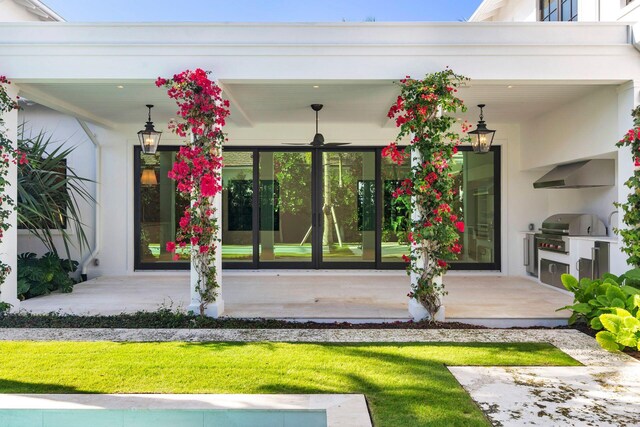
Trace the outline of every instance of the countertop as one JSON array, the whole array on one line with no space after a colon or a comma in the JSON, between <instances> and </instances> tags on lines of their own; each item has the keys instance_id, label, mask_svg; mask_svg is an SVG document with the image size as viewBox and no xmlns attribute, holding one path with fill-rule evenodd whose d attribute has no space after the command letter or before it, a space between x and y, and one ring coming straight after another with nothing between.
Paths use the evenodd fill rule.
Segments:
<instances>
[{"instance_id":1,"label":"countertop","mask_svg":"<svg viewBox=\"0 0 640 427\"><path fill-rule=\"evenodd\" d=\"M578 240L595 241L599 241L613 243L617 244L619 241L617 236L613 237L605 236L569 236L570 241L571 240Z\"/></svg>"},{"instance_id":2,"label":"countertop","mask_svg":"<svg viewBox=\"0 0 640 427\"><path fill-rule=\"evenodd\" d=\"M566 236L571 240L599 241L607 242L616 244L620 242L618 236ZM531 234L536 234L540 232L534 231L530 231L519 231L519 233L524 235Z\"/></svg>"}]
</instances>

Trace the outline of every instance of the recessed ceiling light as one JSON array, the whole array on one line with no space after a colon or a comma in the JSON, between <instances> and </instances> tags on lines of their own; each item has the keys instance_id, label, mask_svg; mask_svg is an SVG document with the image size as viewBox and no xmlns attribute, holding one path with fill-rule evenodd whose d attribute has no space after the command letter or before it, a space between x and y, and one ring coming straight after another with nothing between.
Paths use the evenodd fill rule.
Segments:
<instances>
[{"instance_id":1,"label":"recessed ceiling light","mask_svg":"<svg viewBox=\"0 0 640 427\"><path fill-rule=\"evenodd\" d=\"M319 85L314 85L313 88L316 89L320 87Z\"/></svg>"},{"instance_id":2,"label":"recessed ceiling light","mask_svg":"<svg viewBox=\"0 0 640 427\"><path fill-rule=\"evenodd\" d=\"M514 87L513 85L508 85L507 88L510 89Z\"/></svg>"},{"instance_id":3,"label":"recessed ceiling light","mask_svg":"<svg viewBox=\"0 0 640 427\"><path fill-rule=\"evenodd\" d=\"M116 88L121 89L125 88L124 87L123 85L117 85Z\"/></svg>"}]
</instances>

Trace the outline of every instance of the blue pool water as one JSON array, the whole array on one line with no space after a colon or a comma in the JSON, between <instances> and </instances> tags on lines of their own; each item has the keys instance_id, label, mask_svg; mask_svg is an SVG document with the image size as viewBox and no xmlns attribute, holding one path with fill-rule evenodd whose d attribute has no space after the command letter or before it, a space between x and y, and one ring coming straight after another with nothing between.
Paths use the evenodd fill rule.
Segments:
<instances>
[{"instance_id":1,"label":"blue pool water","mask_svg":"<svg viewBox=\"0 0 640 427\"><path fill-rule=\"evenodd\" d=\"M46 410L34 409L22 410L0 410L0 427L327 427L326 411L322 410L140 410L81 409L75 410Z\"/></svg>"}]
</instances>

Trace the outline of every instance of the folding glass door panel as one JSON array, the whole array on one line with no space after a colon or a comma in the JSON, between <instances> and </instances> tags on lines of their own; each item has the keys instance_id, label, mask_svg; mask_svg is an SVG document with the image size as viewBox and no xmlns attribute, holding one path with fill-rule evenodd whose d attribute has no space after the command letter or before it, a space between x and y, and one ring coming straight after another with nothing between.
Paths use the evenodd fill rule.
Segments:
<instances>
[{"instance_id":1,"label":"folding glass door panel","mask_svg":"<svg viewBox=\"0 0 640 427\"><path fill-rule=\"evenodd\" d=\"M321 151L319 160L320 164L318 182L321 186L320 199L318 204L320 217L321 261L324 267L334 263L344 263L355 264L370 263L372 267L376 260L376 154L374 150L367 151L338 150L334 151Z\"/></svg>"},{"instance_id":2,"label":"folding glass door panel","mask_svg":"<svg viewBox=\"0 0 640 427\"><path fill-rule=\"evenodd\" d=\"M407 178L410 173L410 162L407 158L400 166L388 158L381 158L382 209L381 244L381 262L386 265L390 265L394 263L404 263L402 256L409 253L409 245L406 231L408 226L406 219L410 208L394 197L394 192L399 186L402 180Z\"/></svg>"},{"instance_id":3,"label":"folding glass door panel","mask_svg":"<svg viewBox=\"0 0 640 427\"><path fill-rule=\"evenodd\" d=\"M253 244L253 206L254 186L253 171L254 153L250 151L230 151L224 153L224 165L222 173L223 186L222 201L222 258L224 263L234 263L253 262L254 253Z\"/></svg>"},{"instance_id":4,"label":"folding glass door panel","mask_svg":"<svg viewBox=\"0 0 640 427\"><path fill-rule=\"evenodd\" d=\"M500 269L500 199L499 194L500 176L500 151L494 146L491 152L484 154L477 154L470 151L461 151L456 154L454 160L454 176L459 196L453 206L454 210L462 214L465 225L465 231L460 236L463 250L454 266L461 269Z\"/></svg>"},{"instance_id":5,"label":"folding glass door panel","mask_svg":"<svg viewBox=\"0 0 640 427\"><path fill-rule=\"evenodd\" d=\"M269 266L275 263L283 267L312 266L314 238L313 227L313 204L312 151L264 151L260 150L259 155L259 266Z\"/></svg>"},{"instance_id":6,"label":"folding glass door panel","mask_svg":"<svg viewBox=\"0 0 640 427\"><path fill-rule=\"evenodd\" d=\"M479 154L472 152L470 147L460 147L453 160L453 173L458 196L453 205L453 209L463 220L466 226L464 232L459 234L463 249L457 260L451 263L452 269L471 270L500 270L500 147L493 147L489 153ZM401 220L409 208L393 197L393 192L400 182L409 176L410 165L408 160L400 166L382 157L381 162L382 209L380 257L379 268L387 268L399 265L403 254L409 254L409 248L406 233L408 225Z\"/></svg>"}]
</instances>

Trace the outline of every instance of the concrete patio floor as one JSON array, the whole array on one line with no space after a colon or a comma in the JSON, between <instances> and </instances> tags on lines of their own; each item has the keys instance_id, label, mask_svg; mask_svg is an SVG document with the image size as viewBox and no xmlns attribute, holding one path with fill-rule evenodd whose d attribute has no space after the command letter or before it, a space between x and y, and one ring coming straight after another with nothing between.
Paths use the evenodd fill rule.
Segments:
<instances>
[{"instance_id":1,"label":"concrete patio floor","mask_svg":"<svg viewBox=\"0 0 640 427\"><path fill-rule=\"evenodd\" d=\"M227 271L223 272L223 296L225 303L225 316L251 318L273 318L297 320L365 322L408 320L407 303L408 279L404 272L390 271ZM447 321L457 321L496 327L521 326L552 326L565 324L569 312L555 312L556 308L572 303L572 297L566 292L540 284L527 278L490 275L465 275L450 273L444 278L448 294L445 299ZM154 311L161 307L184 310L189 304L188 274L184 273L169 274L138 274L127 276L101 277L76 285L72 294L56 293L22 302L20 309L36 314L55 312L74 314L110 315L140 311Z\"/></svg>"}]
</instances>

